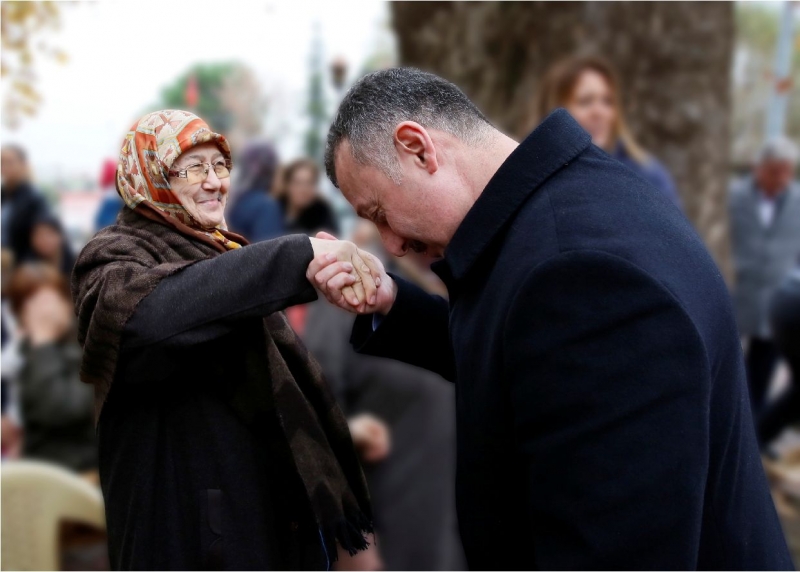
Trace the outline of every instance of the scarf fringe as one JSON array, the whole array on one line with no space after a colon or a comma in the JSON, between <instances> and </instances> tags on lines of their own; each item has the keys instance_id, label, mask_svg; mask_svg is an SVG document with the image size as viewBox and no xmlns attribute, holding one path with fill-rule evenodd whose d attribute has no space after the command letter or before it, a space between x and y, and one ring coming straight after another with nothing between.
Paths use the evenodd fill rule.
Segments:
<instances>
[{"instance_id":1,"label":"scarf fringe","mask_svg":"<svg viewBox=\"0 0 800 572\"><path fill-rule=\"evenodd\" d=\"M360 511L355 513L351 513L343 519L337 521L324 526L320 527L323 543L330 562L338 560L338 546L347 551L349 555L353 556L359 551L366 550L370 545L365 535L374 532L373 522Z\"/></svg>"}]
</instances>

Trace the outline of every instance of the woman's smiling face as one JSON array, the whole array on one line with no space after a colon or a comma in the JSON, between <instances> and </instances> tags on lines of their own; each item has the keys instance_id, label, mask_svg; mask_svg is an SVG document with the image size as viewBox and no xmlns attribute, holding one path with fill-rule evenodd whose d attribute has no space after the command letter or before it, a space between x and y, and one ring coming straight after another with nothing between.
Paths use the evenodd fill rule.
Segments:
<instances>
[{"instance_id":1,"label":"woman's smiling face","mask_svg":"<svg viewBox=\"0 0 800 572\"><path fill-rule=\"evenodd\" d=\"M230 176L220 179L215 173L213 168L209 168L207 176L202 182L194 182L187 178L175 177L170 177L170 183L171 189L187 212L201 226L208 229L220 226L224 220L224 214L230 183ZM192 147L178 157L172 167L172 171L181 171L193 165L204 162L207 166L224 159L224 156L215 143L209 142Z\"/></svg>"}]
</instances>

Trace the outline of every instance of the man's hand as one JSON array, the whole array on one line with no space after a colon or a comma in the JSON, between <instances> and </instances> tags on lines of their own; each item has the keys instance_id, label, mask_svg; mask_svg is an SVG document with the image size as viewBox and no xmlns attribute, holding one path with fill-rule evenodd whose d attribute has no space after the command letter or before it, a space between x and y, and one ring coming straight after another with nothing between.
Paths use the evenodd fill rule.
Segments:
<instances>
[{"instance_id":1,"label":"man's hand","mask_svg":"<svg viewBox=\"0 0 800 572\"><path fill-rule=\"evenodd\" d=\"M337 294L335 300L330 301L353 312L353 308L363 310L367 304L374 303L377 288L376 281L370 268L365 262L361 255L361 251L352 243L348 241L341 241L329 234L320 231L315 238L310 238L314 254L314 260L324 260L326 264L332 264L337 271L333 281L332 287ZM320 289L320 284L315 281L312 275L307 272L307 277L314 286Z\"/></svg>"},{"instance_id":2,"label":"man's hand","mask_svg":"<svg viewBox=\"0 0 800 572\"><path fill-rule=\"evenodd\" d=\"M311 239L316 256L309 266L306 275L310 282L333 304L354 313L388 313L392 306L396 297L396 287L393 280L387 275L383 266L378 258L348 242L340 241L328 233L321 232Z\"/></svg>"},{"instance_id":3,"label":"man's hand","mask_svg":"<svg viewBox=\"0 0 800 572\"><path fill-rule=\"evenodd\" d=\"M388 426L385 423L369 414L362 414L350 419L348 423L354 444L360 455L362 460L367 463L376 463L386 458L390 451L391 446Z\"/></svg>"}]
</instances>

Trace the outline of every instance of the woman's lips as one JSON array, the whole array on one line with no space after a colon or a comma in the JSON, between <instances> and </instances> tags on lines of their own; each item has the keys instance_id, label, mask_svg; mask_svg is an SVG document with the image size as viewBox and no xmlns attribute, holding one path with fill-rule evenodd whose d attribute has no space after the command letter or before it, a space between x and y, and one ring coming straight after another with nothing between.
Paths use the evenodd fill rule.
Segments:
<instances>
[{"instance_id":1,"label":"woman's lips","mask_svg":"<svg viewBox=\"0 0 800 572\"><path fill-rule=\"evenodd\" d=\"M215 208L222 203L221 197L216 197L214 198L197 202L198 205L202 205L205 208Z\"/></svg>"}]
</instances>

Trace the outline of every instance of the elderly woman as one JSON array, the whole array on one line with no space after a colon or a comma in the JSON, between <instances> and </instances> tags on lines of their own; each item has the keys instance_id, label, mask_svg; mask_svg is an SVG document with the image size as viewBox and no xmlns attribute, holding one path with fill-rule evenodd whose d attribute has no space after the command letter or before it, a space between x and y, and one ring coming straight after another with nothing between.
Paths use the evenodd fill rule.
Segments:
<instances>
[{"instance_id":1,"label":"elderly woman","mask_svg":"<svg viewBox=\"0 0 800 572\"><path fill-rule=\"evenodd\" d=\"M224 215L232 162L227 140L189 112L168 110L149 114L135 124L124 140L117 172L117 189L126 205L116 224L99 232L79 254L72 285L84 354L80 377L95 387L101 481L106 504L111 563L117 569L314 569L330 567L338 546L352 553L367 546L363 533L372 530L368 495L346 423L320 375L319 368L292 331L281 309L317 298L305 274L314 255L326 255L339 279L348 284L342 304L363 305L375 298L374 274L351 243L294 235L246 246L243 238L226 230Z\"/></svg>"}]
</instances>

